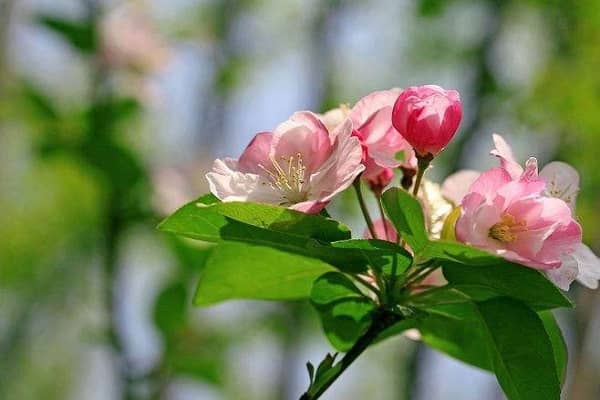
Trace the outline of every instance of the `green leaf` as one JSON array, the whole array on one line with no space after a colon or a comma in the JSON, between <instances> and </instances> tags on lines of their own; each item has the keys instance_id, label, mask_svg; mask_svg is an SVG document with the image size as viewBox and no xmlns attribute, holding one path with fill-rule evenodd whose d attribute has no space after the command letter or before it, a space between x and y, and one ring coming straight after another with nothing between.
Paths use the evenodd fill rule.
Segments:
<instances>
[{"instance_id":1,"label":"green leaf","mask_svg":"<svg viewBox=\"0 0 600 400\"><path fill-rule=\"evenodd\" d=\"M337 350L344 352L350 349L358 339L368 328L371 322L371 312L376 308L371 300L362 293L346 275L336 272L329 272L320 277L315 282L311 294L312 303L319 313L326 336Z\"/></svg>"},{"instance_id":2,"label":"green leaf","mask_svg":"<svg viewBox=\"0 0 600 400\"><path fill-rule=\"evenodd\" d=\"M483 289L478 297L482 301L476 302L472 301L473 296L466 293L475 288L467 285L449 285L434 289L413 297L408 306L419 307L424 311L424 315L417 316L416 321L424 342L434 348L471 365L484 369L492 371L493 367L487 349L487 335L485 327L482 323L478 304L496 300L498 296ZM552 345L557 375L563 379L565 374L567 353L561 333L551 312L545 311L539 313Z\"/></svg>"},{"instance_id":3,"label":"green leaf","mask_svg":"<svg viewBox=\"0 0 600 400\"><path fill-rule=\"evenodd\" d=\"M444 275L451 284L460 285L465 293L470 294L475 300L482 300L475 291L490 290L500 296L512 297L525 303L530 307L539 311L562 307L571 307L572 303L557 287L538 271L528 267L513 263L489 253L460 243L437 241L429 244L420 255L437 261L443 268Z\"/></svg>"},{"instance_id":4,"label":"green leaf","mask_svg":"<svg viewBox=\"0 0 600 400\"><path fill-rule=\"evenodd\" d=\"M184 206L160 224L158 229L192 238L214 242L229 241L239 241L259 245L320 259L346 271L362 272L370 261L375 268L387 265L395 255L399 260L399 265L405 265L411 259L407 252L397 245L388 242L376 240L341 240L350 238L350 233L347 227L331 219L316 215L309 215L280 207L253 203L212 203L212 197L203 197Z\"/></svg>"},{"instance_id":5,"label":"green leaf","mask_svg":"<svg viewBox=\"0 0 600 400\"><path fill-rule=\"evenodd\" d=\"M550 311L541 311L539 314L553 347L555 362L557 370L557 374L562 384L565 382L567 369L568 355L567 347L560 328L552 312Z\"/></svg>"},{"instance_id":6,"label":"green leaf","mask_svg":"<svg viewBox=\"0 0 600 400\"><path fill-rule=\"evenodd\" d=\"M412 264L412 256L402 247L394 243L387 241L375 239L350 239L350 240L334 242L330 245L337 249L347 249L346 254L353 254L353 258L355 258L363 263L367 263L372 267L387 274L391 274L394 260L397 262L396 269L396 274L403 274Z\"/></svg>"},{"instance_id":7,"label":"green leaf","mask_svg":"<svg viewBox=\"0 0 600 400\"><path fill-rule=\"evenodd\" d=\"M74 47L86 53L92 54L96 48L96 36L94 28L91 23L84 21L74 21L47 15L38 16L38 22L42 25L60 35Z\"/></svg>"},{"instance_id":8,"label":"green leaf","mask_svg":"<svg viewBox=\"0 0 600 400\"><path fill-rule=\"evenodd\" d=\"M489 371L493 370L487 347L487 338L481 322L480 316L475 304L460 292L449 288L439 292L438 299L442 303L425 308L426 316L417 319L417 326L425 343L438 350L466 363ZM434 298L432 304L436 303Z\"/></svg>"},{"instance_id":9,"label":"green leaf","mask_svg":"<svg viewBox=\"0 0 600 400\"><path fill-rule=\"evenodd\" d=\"M391 188L384 193L382 197L384 209L400 235L411 247L417 253L424 249L429 242L425 226L425 218L420 204L414 197L402 189L396 188Z\"/></svg>"},{"instance_id":10,"label":"green leaf","mask_svg":"<svg viewBox=\"0 0 600 400\"><path fill-rule=\"evenodd\" d=\"M498 380L509 400L559 400L561 392L560 382L557 373L553 348L543 323L538 314L519 301L508 298L496 298L477 304L488 339L488 347L491 360Z\"/></svg>"},{"instance_id":11,"label":"green leaf","mask_svg":"<svg viewBox=\"0 0 600 400\"><path fill-rule=\"evenodd\" d=\"M177 282L165 288L159 295L156 301L154 309L154 318L155 324L164 335L168 336L173 334L184 325L186 317L185 315L187 302L188 301L186 288L182 282Z\"/></svg>"},{"instance_id":12,"label":"green leaf","mask_svg":"<svg viewBox=\"0 0 600 400\"><path fill-rule=\"evenodd\" d=\"M232 299L288 300L306 298L310 296L313 282L325 272L332 271L333 267L319 260L267 247L231 242L224 242L215 247L208 259L201 275L194 299L194 305L205 306Z\"/></svg>"},{"instance_id":13,"label":"green leaf","mask_svg":"<svg viewBox=\"0 0 600 400\"><path fill-rule=\"evenodd\" d=\"M311 215L276 206L246 202L210 202L214 197L203 196L199 199L189 203L178 210L159 225L159 229L197 239L216 242L222 240L233 240L242 239L227 227L235 221L259 228L306 238L311 238L327 242L350 239L350 231L348 227L332 219L316 215ZM244 238L248 240L252 238Z\"/></svg>"},{"instance_id":14,"label":"green leaf","mask_svg":"<svg viewBox=\"0 0 600 400\"><path fill-rule=\"evenodd\" d=\"M337 357L338 353L330 354L328 353L325 357L320 363L314 376L314 381L311 376L311 382L309 387L307 393L313 396L320 391L323 385L327 383L330 376L337 374L342 367L342 363L338 362L335 366L333 365ZM309 371L309 377L310 375L310 369Z\"/></svg>"}]
</instances>

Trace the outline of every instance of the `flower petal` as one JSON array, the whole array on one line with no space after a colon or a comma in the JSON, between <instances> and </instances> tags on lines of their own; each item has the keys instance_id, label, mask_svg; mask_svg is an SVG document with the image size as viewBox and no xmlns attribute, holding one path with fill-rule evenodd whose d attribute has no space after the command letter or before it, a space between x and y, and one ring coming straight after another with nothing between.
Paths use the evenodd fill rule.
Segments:
<instances>
[{"instance_id":1,"label":"flower petal","mask_svg":"<svg viewBox=\"0 0 600 400\"><path fill-rule=\"evenodd\" d=\"M469 170L461 170L447 177L443 183L441 189L443 196L454 203L455 205L459 205L468 192L470 187L477 179L480 175L479 171Z\"/></svg>"},{"instance_id":2,"label":"flower petal","mask_svg":"<svg viewBox=\"0 0 600 400\"><path fill-rule=\"evenodd\" d=\"M572 210L575 210L576 204L576 200L579 189L580 178L578 172L573 167L566 163L556 161L548 164L543 168L539 175L543 179L546 181L546 191L545 193L547 196L559 198L566 202Z\"/></svg>"}]
</instances>

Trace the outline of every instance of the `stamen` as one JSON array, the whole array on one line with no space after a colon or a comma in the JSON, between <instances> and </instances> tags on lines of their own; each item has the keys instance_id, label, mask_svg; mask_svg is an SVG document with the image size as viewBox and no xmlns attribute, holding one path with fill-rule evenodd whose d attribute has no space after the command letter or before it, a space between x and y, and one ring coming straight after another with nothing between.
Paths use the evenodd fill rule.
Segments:
<instances>
[{"instance_id":1,"label":"stamen","mask_svg":"<svg viewBox=\"0 0 600 400\"><path fill-rule=\"evenodd\" d=\"M518 233L522 231L526 227L526 223L522 221L517 222L513 216L509 214L503 214L500 221L492 226L489 231L489 237L500 241L504 243L510 243L516 240L518 236Z\"/></svg>"},{"instance_id":2,"label":"stamen","mask_svg":"<svg viewBox=\"0 0 600 400\"><path fill-rule=\"evenodd\" d=\"M268 181L261 183L264 185L269 184L273 190L281 192L281 204L283 205L297 202L305 200L307 195L304 190L305 176L306 168L303 164L302 153L297 153L296 155L287 157L283 156L279 156L279 162L272 154L269 158L272 164L273 170L267 168L261 164L257 164L259 168L266 172ZM283 165L283 161L287 163L287 168Z\"/></svg>"}]
</instances>

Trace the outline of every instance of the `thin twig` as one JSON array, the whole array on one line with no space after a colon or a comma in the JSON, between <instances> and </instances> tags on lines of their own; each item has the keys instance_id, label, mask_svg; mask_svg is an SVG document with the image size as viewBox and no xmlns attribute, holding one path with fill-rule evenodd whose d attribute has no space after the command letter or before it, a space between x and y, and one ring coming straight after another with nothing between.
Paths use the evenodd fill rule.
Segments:
<instances>
[{"instance_id":1,"label":"thin twig","mask_svg":"<svg viewBox=\"0 0 600 400\"><path fill-rule=\"evenodd\" d=\"M372 220L362 194L361 184L359 176L354 182L353 185L355 189L360 208L372 238L376 239L377 238Z\"/></svg>"}]
</instances>

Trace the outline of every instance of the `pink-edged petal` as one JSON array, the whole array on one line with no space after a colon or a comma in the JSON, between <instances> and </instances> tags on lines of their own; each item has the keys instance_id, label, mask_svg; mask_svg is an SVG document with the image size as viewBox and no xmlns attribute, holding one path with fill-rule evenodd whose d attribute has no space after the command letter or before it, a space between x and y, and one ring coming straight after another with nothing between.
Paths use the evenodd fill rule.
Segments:
<instances>
[{"instance_id":1,"label":"pink-edged petal","mask_svg":"<svg viewBox=\"0 0 600 400\"><path fill-rule=\"evenodd\" d=\"M452 202L456 205L460 204L469 191L471 186L477 179L480 175L480 172L472 170L461 170L447 177L443 183L441 188L442 194L444 197Z\"/></svg>"},{"instance_id":2,"label":"pink-edged petal","mask_svg":"<svg viewBox=\"0 0 600 400\"><path fill-rule=\"evenodd\" d=\"M501 188L511 182L512 178L506 170L502 168L494 168L481 174L470 187L469 192L475 193L479 193L487 199L493 199Z\"/></svg>"},{"instance_id":3,"label":"pink-edged petal","mask_svg":"<svg viewBox=\"0 0 600 400\"><path fill-rule=\"evenodd\" d=\"M580 180L579 173L573 167L566 163L556 161L548 164L543 168L539 175L542 179L546 181L546 187L545 196L560 198L567 203L572 210L575 210L577 195L579 191L579 186Z\"/></svg>"},{"instance_id":4,"label":"pink-edged petal","mask_svg":"<svg viewBox=\"0 0 600 400\"><path fill-rule=\"evenodd\" d=\"M308 201L297 203L289 207L291 209L309 214L314 214L318 213L322 210L327 206L328 202L323 202L315 200Z\"/></svg>"},{"instance_id":5,"label":"pink-edged petal","mask_svg":"<svg viewBox=\"0 0 600 400\"><path fill-rule=\"evenodd\" d=\"M573 253L581 242L582 236L582 230L580 225L575 221L571 221L570 223L556 227L550 235L545 240L543 246L535 257L538 260L542 262L553 262L560 259L564 256Z\"/></svg>"},{"instance_id":6,"label":"pink-edged petal","mask_svg":"<svg viewBox=\"0 0 600 400\"><path fill-rule=\"evenodd\" d=\"M340 128L331 155L325 163L315 172L310 177L310 198L318 199L321 201L328 201L334 196L344 190L351 185L354 180L365 168L362 162L362 149L358 138L351 136L352 126L351 120L347 119Z\"/></svg>"},{"instance_id":7,"label":"pink-edged petal","mask_svg":"<svg viewBox=\"0 0 600 400\"><path fill-rule=\"evenodd\" d=\"M269 160L269 156L273 135L271 132L261 132L256 135L249 144L239 158L238 165L240 172L251 173L261 175L265 172L260 166L261 165L266 168L271 168L271 161Z\"/></svg>"},{"instance_id":8,"label":"pink-edged petal","mask_svg":"<svg viewBox=\"0 0 600 400\"><path fill-rule=\"evenodd\" d=\"M541 180L523 181L518 181L514 180L497 189L496 195L503 198L506 206L517 201L517 200L529 197L539 196L545 188L545 182Z\"/></svg>"},{"instance_id":9,"label":"pink-edged petal","mask_svg":"<svg viewBox=\"0 0 600 400\"><path fill-rule=\"evenodd\" d=\"M500 159L502 168L506 169L513 179L517 179L523 174L523 169L519 163L515 159L511 148L501 135L497 134L493 134L493 140L496 148L489 153L495 156Z\"/></svg>"},{"instance_id":10,"label":"pink-edged petal","mask_svg":"<svg viewBox=\"0 0 600 400\"><path fill-rule=\"evenodd\" d=\"M386 107L393 107L396 100L402 92L402 90L397 88L392 88L392 89L381 91L376 91L362 98L355 104L350 113L350 117L355 128L362 125L375 113L379 110ZM391 117L387 124L391 125Z\"/></svg>"},{"instance_id":11,"label":"pink-edged petal","mask_svg":"<svg viewBox=\"0 0 600 400\"><path fill-rule=\"evenodd\" d=\"M304 165L307 169L308 174L315 171L329 158L332 149L332 145L329 132L316 114L306 111L301 111L293 114L291 118L281 124L274 130L270 156L277 160L284 158L295 157L300 153Z\"/></svg>"},{"instance_id":12,"label":"pink-edged petal","mask_svg":"<svg viewBox=\"0 0 600 400\"><path fill-rule=\"evenodd\" d=\"M552 222L564 225L570 224L572 220L572 214L571 210L565 202L559 199L555 198L541 198L544 205L542 214L540 216L540 224L545 224L549 222Z\"/></svg>"},{"instance_id":13,"label":"pink-edged petal","mask_svg":"<svg viewBox=\"0 0 600 400\"><path fill-rule=\"evenodd\" d=\"M406 141L402 136L398 134L391 124L391 115L392 111L391 107L386 107L376 112L362 125L357 129L358 136L361 138L363 144L368 150L368 154L374 161L378 165L382 167L393 168L397 167L402 164L416 168L416 158L411 146ZM405 152L405 158L403 162L397 160L396 154L401 151Z\"/></svg>"}]
</instances>

